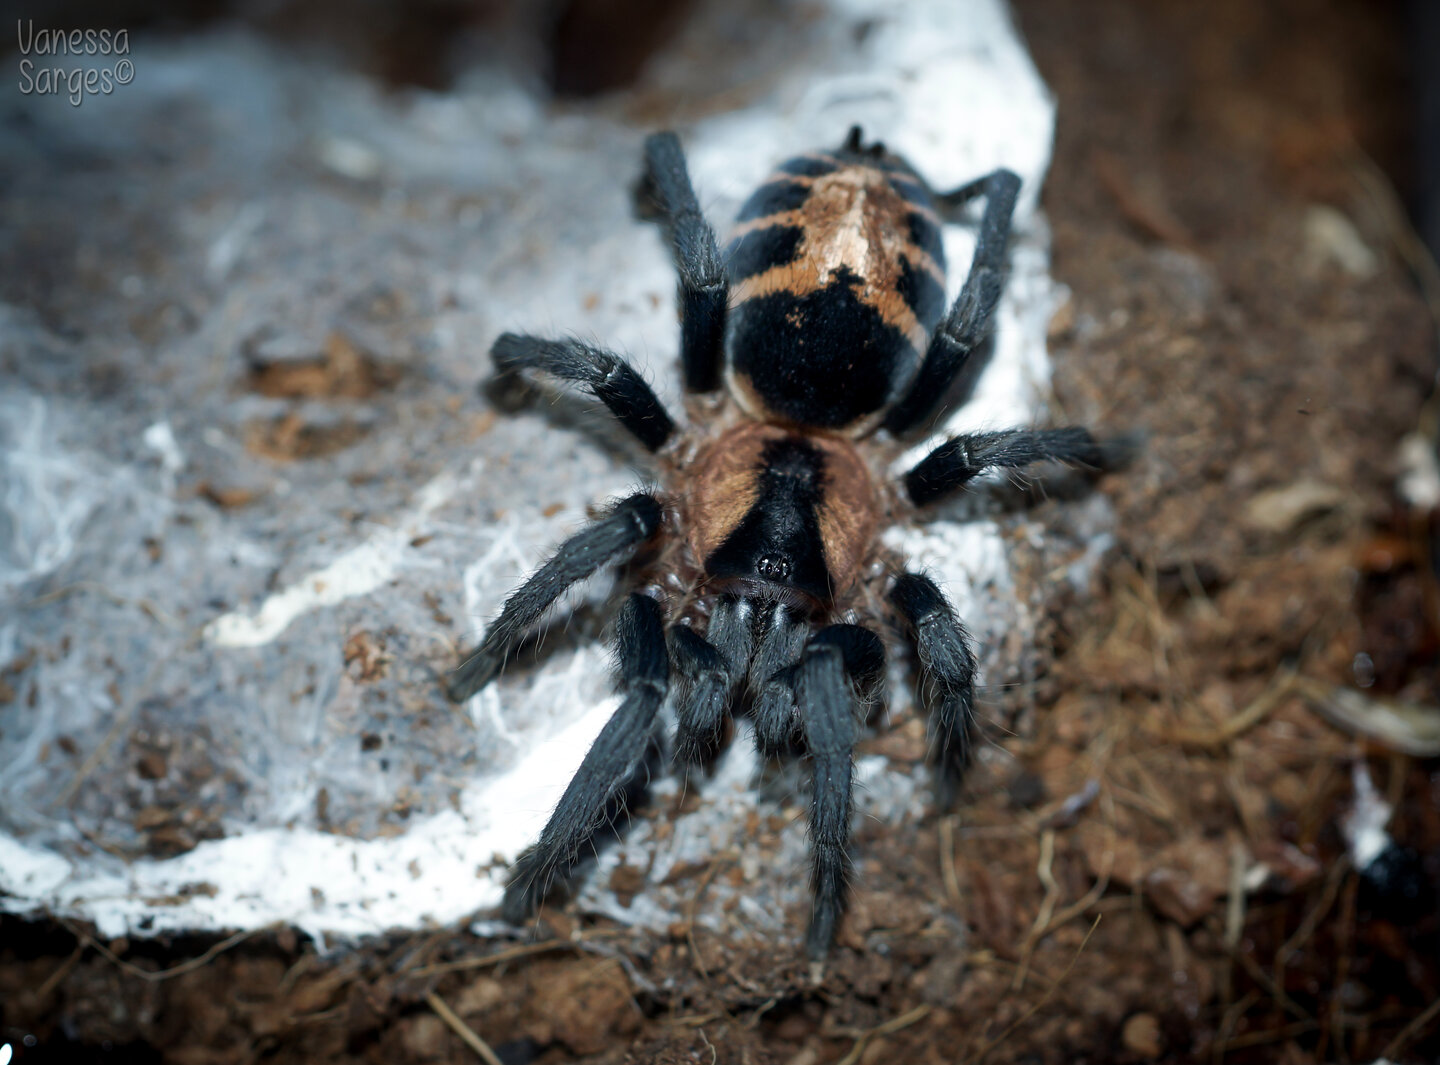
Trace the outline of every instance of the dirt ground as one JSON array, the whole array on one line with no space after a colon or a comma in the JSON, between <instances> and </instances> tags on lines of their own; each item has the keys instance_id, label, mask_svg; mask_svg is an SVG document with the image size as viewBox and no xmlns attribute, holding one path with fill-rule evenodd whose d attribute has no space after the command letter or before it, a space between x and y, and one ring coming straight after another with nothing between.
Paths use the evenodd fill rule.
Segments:
<instances>
[{"instance_id":1,"label":"dirt ground","mask_svg":"<svg viewBox=\"0 0 1440 1065\"><path fill-rule=\"evenodd\" d=\"M663 939L548 909L537 941L515 947L446 928L325 958L286 929L234 941L98 942L69 924L0 920L0 1042L35 1037L23 1061L464 1061L817 1065L836 1062L1285 1062L1440 1062L1440 919L1440 762L1394 753L1322 718L1331 684L1432 706L1440 699L1432 523L1395 502L1399 440L1416 426L1435 371L1436 336L1391 199L1407 177L1401 20L1384 6L1330 0L1225 0L1205 5L1019 0L1018 20L1059 103L1057 150L1044 201L1054 233L1054 273L1073 293L1051 326L1060 419L1144 438L1133 465L1098 482L1117 512L1117 542L1094 597L1057 602L1037 640L1055 655L1034 686L985 693L985 716L1017 725L988 735L1014 755L1009 769L979 774L955 815L931 814L906 835L859 831L861 886L822 983L814 985L802 959L757 944L736 950L685 924ZM1342 834L1360 764L1390 804L1399 873L1388 881L1356 873ZM1056 520L1068 503L1054 499L1031 508L1031 520ZM693 877L696 893L727 870L721 856ZM944 902L947 921L918 917L920 899Z\"/></svg>"}]
</instances>

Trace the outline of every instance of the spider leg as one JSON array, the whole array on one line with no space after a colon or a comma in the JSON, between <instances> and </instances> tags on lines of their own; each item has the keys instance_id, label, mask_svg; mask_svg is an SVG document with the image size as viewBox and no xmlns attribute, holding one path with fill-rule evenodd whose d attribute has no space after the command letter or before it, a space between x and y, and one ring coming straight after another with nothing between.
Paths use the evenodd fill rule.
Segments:
<instances>
[{"instance_id":1,"label":"spider leg","mask_svg":"<svg viewBox=\"0 0 1440 1065\"><path fill-rule=\"evenodd\" d=\"M728 302L728 284L714 231L701 212L687 170L684 154L676 134L664 131L647 137L644 149L646 169L644 185L658 207L669 230L680 282L681 330L681 354L687 388L697 393L718 389Z\"/></svg>"},{"instance_id":2,"label":"spider leg","mask_svg":"<svg viewBox=\"0 0 1440 1065\"><path fill-rule=\"evenodd\" d=\"M932 190L932 195L936 203L940 205L947 216L953 216L974 199L986 194L995 175L991 173L974 179L954 189L944 193L937 193Z\"/></svg>"},{"instance_id":3,"label":"spider leg","mask_svg":"<svg viewBox=\"0 0 1440 1065\"><path fill-rule=\"evenodd\" d=\"M512 868L503 901L503 916L512 923L520 923L533 912L558 876L566 875L626 784L634 777L655 740L656 719L668 687L668 663L660 608L654 600L635 592L629 596L615 619L615 638L622 703L601 731L560 800L535 845L522 854Z\"/></svg>"},{"instance_id":4,"label":"spider leg","mask_svg":"<svg viewBox=\"0 0 1440 1065\"><path fill-rule=\"evenodd\" d=\"M616 503L606 516L565 541L551 558L508 598L498 619L492 624L480 645L448 676L447 693L454 702L464 701L488 684L529 628L570 586L594 573L601 565L621 558L654 535L662 520L661 503L651 494L639 493Z\"/></svg>"},{"instance_id":5,"label":"spider leg","mask_svg":"<svg viewBox=\"0 0 1440 1065\"><path fill-rule=\"evenodd\" d=\"M824 957L833 939L835 928L845 905L851 870L848 843L850 832L853 751L856 740L855 686L872 683L884 670L884 648L876 634L855 625L831 625L817 633L808 644L796 672L796 695L812 765L812 803L810 813L813 908L807 939L807 952L816 962Z\"/></svg>"},{"instance_id":6,"label":"spider leg","mask_svg":"<svg viewBox=\"0 0 1440 1065\"><path fill-rule=\"evenodd\" d=\"M1116 448L1098 443L1089 431L1079 426L1055 429L1035 430L1018 429L960 435L939 446L904 476L904 483L911 500L918 505L930 503L960 488L988 468L1018 468L1043 460L1052 460L1099 469L1108 465Z\"/></svg>"},{"instance_id":7,"label":"spider leg","mask_svg":"<svg viewBox=\"0 0 1440 1065\"><path fill-rule=\"evenodd\" d=\"M749 682L753 697L752 709L757 750L764 756L781 754L789 750L796 727L796 667L804 650L807 627L804 619L784 603L774 603L764 618L760 641L750 665Z\"/></svg>"},{"instance_id":8,"label":"spider leg","mask_svg":"<svg viewBox=\"0 0 1440 1065\"><path fill-rule=\"evenodd\" d=\"M719 741L725 713L750 657L752 606L747 600L725 597L720 600L711 615L707 639L679 624L670 628L668 638L671 666L677 678L676 717L677 725L675 760L682 765L698 764L713 752Z\"/></svg>"},{"instance_id":9,"label":"spider leg","mask_svg":"<svg viewBox=\"0 0 1440 1065\"><path fill-rule=\"evenodd\" d=\"M908 572L898 578L888 598L913 635L919 658L921 689L933 692L933 727L940 771L940 792L943 805L950 806L971 757L971 736L974 720L974 682L976 662L968 634L938 586L928 577Z\"/></svg>"},{"instance_id":10,"label":"spider leg","mask_svg":"<svg viewBox=\"0 0 1440 1065\"><path fill-rule=\"evenodd\" d=\"M650 451L659 451L675 430L673 419L637 371L623 358L605 350L592 347L574 339L554 340L506 332L496 340L491 352L495 367L500 373L516 373L522 370L542 371L561 379L580 383L609 408L623 426Z\"/></svg>"},{"instance_id":11,"label":"spider leg","mask_svg":"<svg viewBox=\"0 0 1440 1065\"><path fill-rule=\"evenodd\" d=\"M1021 178L1002 168L939 199L943 205L959 205L983 192L987 200L970 269L959 296L932 336L919 373L905 396L890 411L883 424L892 434L902 433L929 418L974 350L987 336L991 318L1003 290L1005 255Z\"/></svg>"}]
</instances>

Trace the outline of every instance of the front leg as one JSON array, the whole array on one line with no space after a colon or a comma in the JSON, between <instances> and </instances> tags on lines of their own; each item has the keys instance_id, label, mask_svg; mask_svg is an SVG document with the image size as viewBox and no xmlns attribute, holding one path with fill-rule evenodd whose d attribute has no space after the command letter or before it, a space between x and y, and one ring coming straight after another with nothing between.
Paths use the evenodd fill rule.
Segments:
<instances>
[{"instance_id":1,"label":"front leg","mask_svg":"<svg viewBox=\"0 0 1440 1065\"><path fill-rule=\"evenodd\" d=\"M898 577L888 599L913 636L919 660L919 689L932 694L932 733L938 761L942 805L948 806L953 802L971 757L971 737L974 721L974 684L976 661L968 634L940 589L930 578L911 572Z\"/></svg>"},{"instance_id":2,"label":"front leg","mask_svg":"<svg viewBox=\"0 0 1440 1065\"><path fill-rule=\"evenodd\" d=\"M804 649L808 628L806 621L788 606L778 603L772 605L767 616L763 618L760 639L750 664L749 680L757 750L766 757L784 754L790 747L797 727L796 710L796 671Z\"/></svg>"},{"instance_id":3,"label":"front leg","mask_svg":"<svg viewBox=\"0 0 1440 1065\"><path fill-rule=\"evenodd\" d=\"M726 714L750 658L752 607L747 600L726 596L717 603L711 615L707 638L682 625L671 626L668 638L671 666L677 680L675 761L682 766L702 763L713 753L719 744Z\"/></svg>"},{"instance_id":4,"label":"front leg","mask_svg":"<svg viewBox=\"0 0 1440 1065\"><path fill-rule=\"evenodd\" d=\"M557 878L566 875L628 782L633 778L656 739L656 719L667 692L669 672L661 611L656 601L637 593L629 596L615 620L615 641L623 702L601 731L563 795L535 845L520 856L513 867L503 900L503 916L512 923L520 923L533 912Z\"/></svg>"},{"instance_id":5,"label":"front leg","mask_svg":"<svg viewBox=\"0 0 1440 1065\"><path fill-rule=\"evenodd\" d=\"M876 634L854 625L831 625L810 639L796 673L796 700L811 761L812 776L811 831L813 910L807 936L807 952L816 963L823 959L829 948L848 895L851 869L848 845L850 833L853 752L856 740L856 689L870 687L884 672L884 650Z\"/></svg>"},{"instance_id":6,"label":"front leg","mask_svg":"<svg viewBox=\"0 0 1440 1065\"><path fill-rule=\"evenodd\" d=\"M1087 429L1078 426L1044 430L1012 430L967 434L956 437L939 446L904 476L907 494L916 505L925 505L956 491L985 470L993 468L1020 468L1046 459L1099 470L1110 464L1118 445L1101 445Z\"/></svg>"},{"instance_id":7,"label":"front leg","mask_svg":"<svg viewBox=\"0 0 1440 1065\"><path fill-rule=\"evenodd\" d=\"M517 590L507 600L498 619L491 626L480 646L448 677L447 693L453 701L461 702L478 692L498 673L507 658L535 622L571 586L594 573L601 565L626 557L658 531L663 513L659 500L647 493L639 493L616 504L605 517L564 542L552 557Z\"/></svg>"}]
</instances>

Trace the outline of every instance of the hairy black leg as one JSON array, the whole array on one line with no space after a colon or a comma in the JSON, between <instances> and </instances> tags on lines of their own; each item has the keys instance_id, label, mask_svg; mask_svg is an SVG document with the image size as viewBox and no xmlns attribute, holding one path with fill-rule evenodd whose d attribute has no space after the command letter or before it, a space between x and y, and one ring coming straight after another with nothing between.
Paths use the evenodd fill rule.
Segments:
<instances>
[{"instance_id":1,"label":"hairy black leg","mask_svg":"<svg viewBox=\"0 0 1440 1065\"><path fill-rule=\"evenodd\" d=\"M959 296L931 339L920 371L906 395L891 409L884 423L889 432L901 433L928 419L971 354L989 333L990 321L1004 286L1006 251L1016 199L1021 181L1012 171L1000 169L940 199L944 203L961 203L983 192L987 200L970 269Z\"/></svg>"},{"instance_id":2,"label":"hairy black leg","mask_svg":"<svg viewBox=\"0 0 1440 1065\"><path fill-rule=\"evenodd\" d=\"M673 420L650 388L631 365L619 356L572 339L555 340L504 332L491 348L495 368L502 373L516 373L522 370L542 371L564 380L580 383L609 408L623 426L649 450L656 451L669 439L675 428Z\"/></svg>"},{"instance_id":3,"label":"hairy black leg","mask_svg":"<svg viewBox=\"0 0 1440 1065\"><path fill-rule=\"evenodd\" d=\"M662 131L647 138L644 149L646 167L645 190L652 196L669 230L680 281L681 353L687 387L694 392L710 392L719 387L729 288L714 231L701 213L687 170L683 152L676 134Z\"/></svg>"},{"instance_id":4,"label":"hairy black leg","mask_svg":"<svg viewBox=\"0 0 1440 1065\"><path fill-rule=\"evenodd\" d=\"M848 847L850 829L853 749L856 741L855 686L869 684L883 671L884 655L880 639L867 630L851 625L832 625L820 631L809 642L796 672L796 693L812 768L811 830L813 910L807 937L807 952L817 962L827 953L847 898L851 869Z\"/></svg>"},{"instance_id":5,"label":"hairy black leg","mask_svg":"<svg viewBox=\"0 0 1440 1065\"><path fill-rule=\"evenodd\" d=\"M954 189L944 193L932 193L935 202L943 208L947 216L952 216L971 201L987 193L994 175L988 174L972 180Z\"/></svg>"},{"instance_id":6,"label":"hairy black leg","mask_svg":"<svg viewBox=\"0 0 1440 1065\"><path fill-rule=\"evenodd\" d=\"M748 601L726 596L717 603L711 614L707 640L687 627L676 625L669 630L669 647L672 667L677 681L676 711L677 725L675 760L681 765L698 764L711 755L719 741L725 714L750 657L753 609Z\"/></svg>"},{"instance_id":7,"label":"hairy black leg","mask_svg":"<svg viewBox=\"0 0 1440 1065\"><path fill-rule=\"evenodd\" d=\"M797 723L795 686L797 677L798 662L772 672L755 690L752 705L757 751L766 756L780 755L788 751L796 732Z\"/></svg>"},{"instance_id":8,"label":"hairy black leg","mask_svg":"<svg viewBox=\"0 0 1440 1065\"><path fill-rule=\"evenodd\" d=\"M833 647L841 654L845 673L861 698L868 698L883 677L885 662L883 643L875 633L861 626L852 624L832 624L817 632L807 643L807 654L821 647Z\"/></svg>"},{"instance_id":9,"label":"hairy black leg","mask_svg":"<svg viewBox=\"0 0 1440 1065\"><path fill-rule=\"evenodd\" d=\"M940 772L941 802L947 806L953 801L971 756L971 736L974 720L974 678L977 664L966 631L937 585L927 577L909 572L900 576L889 594L889 600L912 633L918 653L920 689L931 693L933 735Z\"/></svg>"},{"instance_id":10,"label":"hairy black leg","mask_svg":"<svg viewBox=\"0 0 1440 1065\"><path fill-rule=\"evenodd\" d=\"M904 482L910 499L919 506L930 503L960 488L988 468L1018 468L1043 460L1051 460L1098 469L1108 465L1107 447L1096 441L1089 431L1079 426L1044 430L1012 430L968 434L956 437L939 446L904 476Z\"/></svg>"},{"instance_id":11,"label":"hairy black leg","mask_svg":"<svg viewBox=\"0 0 1440 1065\"><path fill-rule=\"evenodd\" d=\"M654 600L637 593L629 596L615 619L615 641L622 702L598 736L566 790L536 844L521 855L512 868L503 901L504 919L516 924L532 913L558 876L564 876L577 859L581 848L589 842L616 798L639 769L655 738L656 717L667 692L669 672L661 610Z\"/></svg>"},{"instance_id":12,"label":"hairy black leg","mask_svg":"<svg viewBox=\"0 0 1440 1065\"><path fill-rule=\"evenodd\" d=\"M757 749L764 755L780 754L788 750L796 727L795 667L803 651L807 627L804 620L783 603L771 604L764 619L759 644L750 663L749 680L752 696L752 712L755 724Z\"/></svg>"},{"instance_id":13,"label":"hairy black leg","mask_svg":"<svg viewBox=\"0 0 1440 1065\"><path fill-rule=\"evenodd\" d=\"M456 702L465 700L485 686L498 673L509 653L515 648L531 625L572 585L594 573L602 564L619 559L654 535L662 520L661 503L650 494L640 493L616 503L605 517L565 541L551 558L508 598L497 620L491 625L479 647L448 677L447 693Z\"/></svg>"}]
</instances>

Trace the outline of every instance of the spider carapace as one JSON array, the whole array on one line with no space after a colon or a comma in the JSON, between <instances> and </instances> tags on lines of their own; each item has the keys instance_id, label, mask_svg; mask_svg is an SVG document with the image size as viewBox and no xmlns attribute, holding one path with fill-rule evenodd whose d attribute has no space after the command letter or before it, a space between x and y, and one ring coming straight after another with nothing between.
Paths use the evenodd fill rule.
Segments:
<instances>
[{"instance_id":1,"label":"spider carapace","mask_svg":"<svg viewBox=\"0 0 1440 1065\"><path fill-rule=\"evenodd\" d=\"M678 139L667 132L646 139L641 195L669 232L679 276L680 354L687 390L698 395L726 391L730 399L691 404L692 426L681 429L637 372L621 357L579 342L504 333L491 351L498 374L537 372L587 388L656 458L662 489L630 495L568 541L509 598L477 649L449 676L450 697L465 699L490 681L547 608L570 586L607 564L628 562L635 585L613 622L622 703L596 739L536 843L515 862L503 901L506 919L521 922L574 863L661 741L661 708L673 696L675 761L703 764L721 743L729 714L748 712L762 754L806 753L811 763L812 908L806 950L823 959L843 910L850 873L851 766L859 709L883 674L884 646L870 625L891 621L914 642L921 691L928 692L943 798L952 797L969 755L975 664L968 636L938 585L885 552L877 540L881 521L922 510L990 467L1020 467L1046 458L1098 468L1102 450L1086 429L1016 429L958 436L939 446L892 487L885 482L882 462L898 450L885 442L929 421L971 353L984 340L1000 291L1019 177L1001 169L946 194L935 194L901 158L863 140L857 127L838 149L804 154L782 165L744 204L724 255L697 204ZM971 271L947 313L941 224L984 197Z\"/></svg>"}]
</instances>

